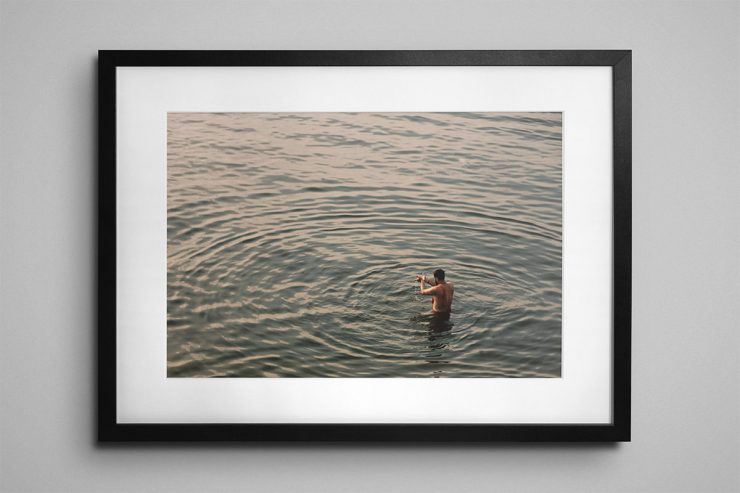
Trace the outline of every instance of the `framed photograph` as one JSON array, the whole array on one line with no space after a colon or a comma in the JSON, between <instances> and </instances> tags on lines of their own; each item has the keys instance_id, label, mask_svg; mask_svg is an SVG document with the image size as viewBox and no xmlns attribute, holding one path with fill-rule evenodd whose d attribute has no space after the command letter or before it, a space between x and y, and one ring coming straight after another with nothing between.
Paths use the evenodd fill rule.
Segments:
<instances>
[{"instance_id":1,"label":"framed photograph","mask_svg":"<svg viewBox=\"0 0 740 493\"><path fill-rule=\"evenodd\" d=\"M98 440L103 441L630 441L631 215L631 51L99 51L99 295Z\"/></svg>"}]
</instances>

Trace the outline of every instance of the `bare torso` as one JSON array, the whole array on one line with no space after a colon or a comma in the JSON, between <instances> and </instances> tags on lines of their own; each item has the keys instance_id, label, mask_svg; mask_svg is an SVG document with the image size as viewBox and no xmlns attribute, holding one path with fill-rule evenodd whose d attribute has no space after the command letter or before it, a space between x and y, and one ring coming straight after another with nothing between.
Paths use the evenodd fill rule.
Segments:
<instances>
[{"instance_id":1,"label":"bare torso","mask_svg":"<svg viewBox=\"0 0 740 493\"><path fill-rule=\"evenodd\" d=\"M435 313L450 313L451 309L454 292L454 287L453 283L449 283L447 282L443 283L439 282L433 289L432 296L432 311Z\"/></svg>"}]
</instances>

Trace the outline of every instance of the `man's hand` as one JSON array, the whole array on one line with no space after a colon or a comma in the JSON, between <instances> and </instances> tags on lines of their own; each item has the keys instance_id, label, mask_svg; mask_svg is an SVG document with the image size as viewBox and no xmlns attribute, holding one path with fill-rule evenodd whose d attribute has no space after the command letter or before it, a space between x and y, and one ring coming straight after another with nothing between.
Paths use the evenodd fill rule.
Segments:
<instances>
[{"instance_id":1,"label":"man's hand","mask_svg":"<svg viewBox=\"0 0 740 493\"><path fill-rule=\"evenodd\" d=\"M420 282L424 283L428 281L426 281L426 276L417 275L416 278L416 282Z\"/></svg>"}]
</instances>

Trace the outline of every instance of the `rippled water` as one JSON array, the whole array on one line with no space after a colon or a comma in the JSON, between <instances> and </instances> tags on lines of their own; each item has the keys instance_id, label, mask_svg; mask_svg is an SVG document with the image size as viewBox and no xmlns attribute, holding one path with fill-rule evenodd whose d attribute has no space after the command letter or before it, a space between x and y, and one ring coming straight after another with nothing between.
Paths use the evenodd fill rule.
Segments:
<instances>
[{"instance_id":1,"label":"rippled water","mask_svg":"<svg viewBox=\"0 0 740 493\"><path fill-rule=\"evenodd\" d=\"M169 113L168 118L168 377L559 377L561 369L561 113ZM431 272L442 267L456 287L452 316L447 321L430 316L431 298L419 295L415 274Z\"/></svg>"}]
</instances>

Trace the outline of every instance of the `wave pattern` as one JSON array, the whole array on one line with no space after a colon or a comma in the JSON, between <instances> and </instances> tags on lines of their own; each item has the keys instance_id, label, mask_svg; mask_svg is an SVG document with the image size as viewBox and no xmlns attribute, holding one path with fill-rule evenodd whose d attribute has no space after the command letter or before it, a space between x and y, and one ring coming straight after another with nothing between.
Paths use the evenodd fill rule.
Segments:
<instances>
[{"instance_id":1,"label":"wave pattern","mask_svg":"<svg viewBox=\"0 0 740 493\"><path fill-rule=\"evenodd\" d=\"M561 113L169 113L168 118L168 377L559 377L561 369ZM430 316L430 298L419 295L414 275L440 267L455 284L454 312L447 322Z\"/></svg>"}]
</instances>

